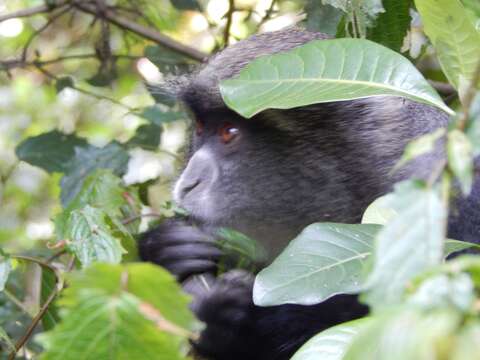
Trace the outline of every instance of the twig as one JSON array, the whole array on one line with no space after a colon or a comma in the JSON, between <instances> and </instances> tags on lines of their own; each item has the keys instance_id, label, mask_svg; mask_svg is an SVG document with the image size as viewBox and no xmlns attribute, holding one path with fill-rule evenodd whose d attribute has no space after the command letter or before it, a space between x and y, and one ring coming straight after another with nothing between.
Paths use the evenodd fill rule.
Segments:
<instances>
[{"instance_id":1,"label":"twig","mask_svg":"<svg viewBox=\"0 0 480 360\"><path fill-rule=\"evenodd\" d=\"M235 7L234 0L229 0L229 7L227 12L225 16L226 16L227 20L226 25L224 31L224 37L223 35L224 41L224 47L228 46L231 28L233 17L233 15L235 11Z\"/></svg>"},{"instance_id":2,"label":"twig","mask_svg":"<svg viewBox=\"0 0 480 360\"><path fill-rule=\"evenodd\" d=\"M33 333L36 327L47 311L50 305L59 293L64 287L64 282L57 269L54 267L39 259L27 256L17 255L12 257L19 259L28 261L33 262L39 265L52 271L56 278L56 286L33 319L31 323L25 332L23 336L19 339L15 345L15 350L10 353L7 360L14 360L18 352L25 344L29 339ZM75 259L72 255L66 270L70 271L73 265Z\"/></svg>"},{"instance_id":3,"label":"twig","mask_svg":"<svg viewBox=\"0 0 480 360\"><path fill-rule=\"evenodd\" d=\"M45 24L38 29L29 37L24 46L22 52L21 58L24 62L25 61L27 56L28 50L31 44L36 37L44 31L58 19L66 13L73 7L71 6L67 6L56 14L51 17ZM62 7L58 7L59 10Z\"/></svg>"},{"instance_id":4,"label":"twig","mask_svg":"<svg viewBox=\"0 0 480 360\"><path fill-rule=\"evenodd\" d=\"M129 106L115 99L96 93L80 88L74 85L69 85L70 88L75 90L86 95L93 97L99 100L105 100L122 107L131 112L134 113L136 109ZM48 71L40 66L36 66L37 69L46 76L56 81L58 81L58 77Z\"/></svg>"},{"instance_id":5,"label":"twig","mask_svg":"<svg viewBox=\"0 0 480 360\"><path fill-rule=\"evenodd\" d=\"M480 59L479 59L469 87L466 92L462 103L464 111L462 117L457 125L458 129L463 130L465 129L468 123L469 118L470 114L470 109L476 93L476 88L480 81Z\"/></svg>"},{"instance_id":6,"label":"twig","mask_svg":"<svg viewBox=\"0 0 480 360\"><path fill-rule=\"evenodd\" d=\"M46 5L46 4L38 6L20 10L6 14L0 16L0 22L15 18L30 17L39 14L51 12L55 8L61 7L70 1L66 0L64 1L60 1L56 4L52 6Z\"/></svg>"},{"instance_id":7,"label":"twig","mask_svg":"<svg viewBox=\"0 0 480 360\"><path fill-rule=\"evenodd\" d=\"M17 59L2 61L0 61L0 70L4 70L8 71L14 68L23 68L33 66L37 67L40 66L46 66L54 64L61 62L73 60L90 59L96 59L98 58L97 54L86 54L70 55L62 56L52 59L46 60L42 60L24 61L21 59ZM141 56L118 54L113 54L111 58L117 59L121 59L138 60Z\"/></svg>"},{"instance_id":8,"label":"twig","mask_svg":"<svg viewBox=\"0 0 480 360\"><path fill-rule=\"evenodd\" d=\"M74 0L73 3L76 8L92 15L102 17L111 23L119 27L130 31L144 38L155 42L167 48L185 55L197 61L203 61L207 56L207 54L188 46L184 45L157 31L136 23L115 13L115 12L107 8L103 14L98 14L98 8L94 5L88 4L78 0Z\"/></svg>"},{"instance_id":9,"label":"twig","mask_svg":"<svg viewBox=\"0 0 480 360\"><path fill-rule=\"evenodd\" d=\"M265 22L269 20L271 16L274 12L274 8L276 4L277 0L272 0L269 7L266 11L263 17L260 21L257 26L257 29L261 27Z\"/></svg>"}]
</instances>

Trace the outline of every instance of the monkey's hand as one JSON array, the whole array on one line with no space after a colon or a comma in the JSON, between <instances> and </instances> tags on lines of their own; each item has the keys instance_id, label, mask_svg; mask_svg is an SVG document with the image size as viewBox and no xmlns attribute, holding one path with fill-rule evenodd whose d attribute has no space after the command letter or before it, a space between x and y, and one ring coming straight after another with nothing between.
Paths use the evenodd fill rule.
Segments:
<instances>
[{"instance_id":1,"label":"monkey's hand","mask_svg":"<svg viewBox=\"0 0 480 360\"><path fill-rule=\"evenodd\" d=\"M252 292L254 275L242 270L232 270L217 278L209 290L197 295L192 305L192 309L199 319L207 325L193 346L197 354L208 359L222 360L255 359L251 354L260 350L256 334L255 307L252 301Z\"/></svg>"},{"instance_id":2,"label":"monkey's hand","mask_svg":"<svg viewBox=\"0 0 480 360\"><path fill-rule=\"evenodd\" d=\"M165 221L155 228L143 234L139 244L139 253L142 260L152 262L164 267L177 277L180 282L191 276L197 274L215 274L218 261L222 253L216 246L214 241L210 237L195 226L185 221L177 219L172 219Z\"/></svg>"},{"instance_id":3,"label":"monkey's hand","mask_svg":"<svg viewBox=\"0 0 480 360\"><path fill-rule=\"evenodd\" d=\"M208 359L219 360L265 360L269 359L282 360L290 359L296 350L311 337L321 331L334 325L363 316L367 313L367 308L358 302L357 297L352 295L337 295L322 303L310 306L306 306L290 304L264 307L254 306L252 299L252 294L254 275L241 270L235 270L226 273L217 279L208 291L196 297L193 303L192 309L200 320L204 322L206 326L197 342L192 345L198 354Z\"/></svg>"}]
</instances>

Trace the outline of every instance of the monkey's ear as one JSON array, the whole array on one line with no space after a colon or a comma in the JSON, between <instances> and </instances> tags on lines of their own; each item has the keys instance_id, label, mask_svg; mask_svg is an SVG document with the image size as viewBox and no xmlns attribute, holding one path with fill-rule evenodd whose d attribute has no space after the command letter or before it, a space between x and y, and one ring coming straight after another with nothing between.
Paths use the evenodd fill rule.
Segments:
<instances>
[{"instance_id":1,"label":"monkey's ear","mask_svg":"<svg viewBox=\"0 0 480 360\"><path fill-rule=\"evenodd\" d=\"M154 99L159 102L168 105L172 102L175 102L181 100L182 95L185 90L190 82L190 75L186 74L184 75L170 76L160 83L150 83L146 82L145 85L147 89Z\"/></svg>"}]
</instances>

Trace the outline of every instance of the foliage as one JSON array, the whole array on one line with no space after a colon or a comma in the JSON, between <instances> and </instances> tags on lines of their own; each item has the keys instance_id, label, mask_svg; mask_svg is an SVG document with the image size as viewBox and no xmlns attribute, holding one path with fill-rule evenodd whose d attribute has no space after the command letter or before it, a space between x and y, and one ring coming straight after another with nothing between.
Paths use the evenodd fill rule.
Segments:
<instances>
[{"instance_id":1,"label":"foliage","mask_svg":"<svg viewBox=\"0 0 480 360\"><path fill-rule=\"evenodd\" d=\"M444 259L453 252L478 249L476 245L446 239L446 223L451 195L458 190L469 195L475 175L475 159L480 153L480 9L475 0L347 0L247 2L246 6L224 0L225 11L217 11L222 1L172 0L124 0L84 2L16 0L0 3L0 202L0 359L6 354L45 359L136 359L188 359L189 341L196 338L202 326L189 311L189 299L166 270L137 262L136 236L147 227L147 217L161 220L176 212L168 194L177 166L186 115L174 98L175 81L160 81L189 71L208 54L252 33L268 30L304 11L306 28L346 38L314 42L285 53L261 58L248 65L237 78L221 82L222 97L232 109L247 117L268 108L290 108L309 104L381 96L401 96L437 107L453 116L450 127L421 137L409 143L394 172L438 146L445 146L446 158L427 181L410 180L396 185L394 191L376 200L365 212L362 224L317 223L306 228L271 265L260 272L255 281L254 300L259 305L319 303L336 294L357 293L372 309L369 317L324 330L302 346L293 359L477 359L480 348L480 259L475 255ZM253 269L264 260L264 252L254 241L233 230L221 228L219 246L229 257L219 265ZM411 60L401 54L416 48L421 56ZM24 16L10 15L19 10L27 10Z\"/></svg>"}]
</instances>

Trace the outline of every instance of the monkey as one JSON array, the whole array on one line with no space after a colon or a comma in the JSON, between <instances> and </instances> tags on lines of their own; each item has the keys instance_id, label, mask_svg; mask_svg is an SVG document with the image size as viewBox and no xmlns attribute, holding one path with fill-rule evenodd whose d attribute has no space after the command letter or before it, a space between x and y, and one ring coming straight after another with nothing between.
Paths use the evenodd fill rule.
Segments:
<instances>
[{"instance_id":1,"label":"monkey","mask_svg":"<svg viewBox=\"0 0 480 360\"><path fill-rule=\"evenodd\" d=\"M445 155L440 145L431 152L414 159L397 171L391 171L401 157L407 143L413 139L448 125L448 115L432 107L399 97L387 96L309 105L286 110L270 109L261 112L250 119L244 119L225 105L219 91L219 82L234 77L250 62L260 56L284 52L314 40L329 41L326 35L294 28L256 35L228 47L212 57L198 70L172 84L173 91L191 113L192 131L186 166L175 184L173 192L175 201L190 214L187 219L173 218L144 234L139 244L141 259L161 265L170 270L193 296L192 311L207 325L193 345L196 354L204 358L218 360L282 360L289 359L300 346L318 332L339 323L364 316L369 310L353 295L337 295L317 305L306 306L291 304L266 307L255 306L252 301L253 273L232 269L217 277L217 264L222 255L214 240L216 228L225 227L232 228L260 241L269 252L267 264L307 225L317 222L359 223L367 206L376 198L389 192L396 182L412 177L426 179ZM479 214L478 201L480 183L477 179L471 198L459 203L457 214L450 219L450 232L458 239L473 240L480 232L480 224L473 220L465 227L461 220L465 218L473 219L472 214ZM198 280L198 274L203 274L202 282Z\"/></svg>"}]
</instances>

